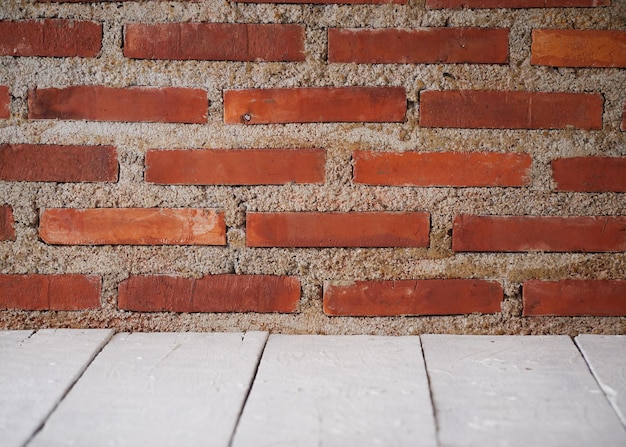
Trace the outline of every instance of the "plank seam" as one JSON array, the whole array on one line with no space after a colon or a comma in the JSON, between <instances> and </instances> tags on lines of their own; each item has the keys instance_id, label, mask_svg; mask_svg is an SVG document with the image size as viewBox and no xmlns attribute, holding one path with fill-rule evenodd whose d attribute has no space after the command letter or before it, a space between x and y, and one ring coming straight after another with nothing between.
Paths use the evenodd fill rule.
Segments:
<instances>
[{"instance_id":1,"label":"plank seam","mask_svg":"<svg viewBox=\"0 0 626 447\"><path fill-rule=\"evenodd\" d=\"M607 394L599 379L595 373L591 364L591 361L586 357L584 352L581 348L576 339L577 338L572 337L572 340L576 348L582 357L588 369L599 388L602 392L602 394L619 421L620 421L625 428L626 428L618 410Z\"/></svg>"},{"instance_id":2,"label":"plank seam","mask_svg":"<svg viewBox=\"0 0 626 447\"><path fill-rule=\"evenodd\" d=\"M108 334L107 338L103 340L99 348L95 350L91 357L79 371L76 377L64 393L60 397L45 417L42 422L33 432L24 444L23 447L28 447L36 437L44 428L52 414L53 414L82 377L91 364L92 364L102 351L109 343L112 338L116 333L112 331Z\"/></svg>"},{"instance_id":3,"label":"plank seam","mask_svg":"<svg viewBox=\"0 0 626 447\"><path fill-rule=\"evenodd\" d=\"M265 338L262 348L257 360L252 377L250 381L250 385L245 396L241 405L241 409L238 414L233 429L228 445L228 447L233 447L235 436L248 400L255 383L263 356L269 340L269 333ZM245 333L242 342L245 338Z\"/></svg>"},{"instance_id":4,"label":"plank seam","mask_svg":"<svg viewBox=\"0 0 626 447\"><path fill-rule=\"evenodd\" d=\"M435 429L435 437L436 445L439 446L441 445L440 438L440 430L435 402L434 400L433 389L431 385L431 379L429 371L423 344L421 337L418 337L420 342L420 348L422 357L424 362L424 366L427 382L429 392L429 396L431 404L431 407Z\"/></svg>"}]
</instances>

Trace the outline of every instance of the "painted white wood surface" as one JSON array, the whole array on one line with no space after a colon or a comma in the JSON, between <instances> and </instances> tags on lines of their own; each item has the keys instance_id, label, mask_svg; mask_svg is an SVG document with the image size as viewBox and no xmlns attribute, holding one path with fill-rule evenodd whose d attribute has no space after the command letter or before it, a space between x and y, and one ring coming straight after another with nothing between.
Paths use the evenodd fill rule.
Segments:
<instances>
[{"instance_id":1,"label":"painted white wood surface","mask_svg":"<svg viewBox=\"0 0 626 447\"><path fill-rule=\"evenodd\" d=\"M626 335L596 335L587 334L578 336L575 340L584 356L591 370L625 427L626 427Z\"/></svg>"},{"instance_id":2,"label":"painted white wood surface","mask_svg":"<svg viewBox=\"0 0 626 447\"><path fill-rule=\"evenodd\" d=\"M626 432L596 382L572 340L566 336L533 337L424 335L422 341L438 423L441 446L619 446L626 447Z\"/></svg>"},{"instance_id":3,"label":"painted white wood surface","mask_svg":"<svg viewBox=\"0 0 626 447\"><path fill-rule=\"evenodd\" d=\"M245 333L147 333L117 334L102 351L35 438L30 447L73 446L186 446L227 446L255 372L267 335L260 332Z\"/></svg>"},{"instance_id":4,"label":"painted white wood surface","mask_svg":"<svg viewBox=\"0 0 626 447\"><path fill-rule=\"evenodd\" d=\"M8 331L0 332L0 444L4 447L23 446L36 431L82 373L113 333L108 330L83 330L60 329L56 330L24 331Z\"/></svg>"},{"instance_id":5,"label":"painted white wood surface","mask_svg":"<svg viewBox=\"0 0 626 447\"><path fill-rule=\"evenodd\" d=\"M234 447L285 446L436 446L435 427L419 337L402 337L270 335L255 381L238 426L233 443Z\"/></svg>"}]
</instances>

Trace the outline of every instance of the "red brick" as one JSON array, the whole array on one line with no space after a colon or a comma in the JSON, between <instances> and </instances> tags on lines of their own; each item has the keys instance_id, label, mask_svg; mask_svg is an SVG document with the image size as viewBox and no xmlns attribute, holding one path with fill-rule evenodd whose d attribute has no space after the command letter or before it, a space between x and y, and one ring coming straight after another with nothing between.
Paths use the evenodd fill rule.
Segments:
<instances>
[{"instance_id":1,"label":"red brick","mask_svg":"<svg viewBox=\"0 0 626 447\"><path fill-rule=\"evenodd\" d=\"M560 316L626 316L626 280L573 280L551 281L530 280L523 283L523 316L555 315Z\"/></svg>"},{"instance_id":2,"label":"red brick","mask_svg":"<svg viewBox=\"0 0 626 447\"><path fill-rule=\"evenodd\" d=\"M537 29L532 31L531 63L535 65L543 65L561 67L626 67L626 31L590 30Z\"/></svg>"},{"instance_id":3,"label":"red brick","mask_svg":"<svg viewBox=\"0 0 626 447\"><path fill-rule=\"evenodd\" d=\"M244 275L226 274L208 276L198 279L191 279L168 276L133 276L122 282L119 288L118 305L120 309L145 312L158 312L162 311L179 312L273 312L292 313L296 311L300 296L300 282L296 277L259 275Z\"/></svg>"},{"instance_id":4,"label":"red brick","mask_svg":"<svg viewBox=\"0 0 626 447\"><path fill-rule=\"evenodd\" d=\"M156 88L142 87L114 88L99 86L74 86L60 89L56 88L34 89L28 93L29 119L54 119L77 120L139 122L206 123L208 110L207 92L201 89L179 88Z\"/></svg>"},{"instance_id":5,"label":"red brick","mask_svg":"<svg viewBox=\"0 0 626 447\"><path fill-rule=\"evenodd\" d=\"M467 28L437 28L413 30L389 29L337 29L331 28L328 32L328 62L371 63L480 63L503 64L508 62L509 29Z\"/></svg>"},{"instance_id":6,"label":"red brick","mask_svg":"<svg viewBox=\"0 0 626 447\"><path fill-rule=\"evenodd\" d=\"M589 156L585 157L566 158L554 160L551 163L554 179L557 184L557 190L569 191L592 192L626 192L626 157L606 157Z\"/></svg>"},{"instance_id":7,"label":"red brick","mask_svg":"<svg viewBox=\"0 0 626 447\"><path fill-rule=\"evenodd\" d=\"M9 205L0 206L0 241L15 240L14 219L12 209Z\"/></svg>"},{"instance_id":8,"label":"red brick","mask_svg":"<svg viewBox=\"0 0 626 447\"><path fill-rule=\"evenodd\" d=\"M247 245L253 247L427 247L429 243L430 217L427 212L354 212L350 213L298 212L288 212L284 213L248 213L246 221Z\"/></svg>"},{"instance_id":9,"label":"red brick","mask_svg":"<svg viewBox=\"0 0 626 447\"><path fill-rule=\"evenodd\" d=\"M113 146L70 146L22 144L18 145L0 145L0 180L9 181L74 182L112 182L117 180L118 174L118 166L116 150Z\"/></svg>"},{"instance_id":10,"label":"red brick","mask_svg":"<svg viewBox=\"0 0 626 447\"><path fill-rule=\"evenodd\" d=\"M146 59L187 60L261 61L305 61L304 48L305 28L299 25L261 24L195 23L180 23L149 24L137 23L127 24L124 44L124 55L129 58Z\"/></svg>"},{"instance_id":11,"label":"red brick","mask_svg":"<svg viewBox=\"0 0 626 447\"><path fill-rule=\"evenodd\" d=\"M327 285L324 289L324 311L327 315L338 316L385 316L408 315L445 315L479 313L495 313L500 311L503 297L503 288L498 282L466 279L434 279L428 280L364 281L360 281L346 285Z\"/></svg>"},{"instance_id":12,"label":"red brick","mask_svg":"<svg viewBox=\"0 0 626 447\"><path fill-rule=\"evenodd\" d=\"M323 183L325 178L325 151L321 149L254 149L248 150L236 149L218 150L148 150L145 161L146 167L145 181L163 184L238 185L249 185L299 183Z\"/></svg>"},{"instance_id":13,"label":"red brick","mask_svg":"<svg viewBox=\"0 0 626 447\"><path fill-rule=\"evenodd\" d=\"M502 91L423 91L420 95L420 127L514 129L557 129L571 126L581 129L602 129L603 97L599 94L530 92Z\"/></svg>"},{"instance_id":14,"label":"red brick","mask_svg":"<svg viewBox=\"0 0 626 447\"><path fill-rule=\"evenodd\" d=\"M6 119L10 118L10 110L11 98L8 86L4 86L0 85L0 119Z\"/></svg>"},{"instance_id":15,"label":"red brick","mask_svg":"<svg viewBox=\"0 0 626 447\"><path fill-rule=\"evenodd\" d=\"M0 308L5 309L32 310L72 310L95 309L100 307L101 281L100 276L91 276L76 274L50 275L31 274L24 275L0 275Z\"/></svg>"},{"instance_id":16,"label":"red brick","mask_svg":"<svg viewBox=\"0 0 626 447\"><path fill-rule=\"evenodd\" d=\"M452 247L454 251L513 252L537 251L560 252L616 252L626 250L626 216L608 217L555 217L533 216L478 216L463 215L455 217L452 236Z\"/></svg>"},{"instance_id":17,"label":"red brick","mask_svg":"<svg viewBox=\"0 0 626 447\"><path fill-rule=\"evenodd\" d=\"M406 4L408 0L232 0L237 3L276 3L299 4Z\"/></svg>"},{"instance_id":18,"label":"red brick","mask_svg":"<svg viewBox=\"0 0 626 447\"><path fill-rule=\"evenodd\" d=\"M197 209L159 209L155 208L71 209L43 209L40 220L40 237L49 244L73 245L108 245L112 244L147 245L226 245L224 215L213 210Z\"/></svg>"},{"instance_id":19,"label":"red brick","mask_svg":"<svg viewBox=\"0 0 626 447\"><path fill-rule=\"evenodd\" d=\"M372 185L412 186L446 186L469 187L494 186L523 186L528 184L532 159L528 154L496 153L423 153L415 152L393 153L362 151L354 151L354 182Z\"/></svg>"},{"instance_id":20,"label":"red brick","mask_svg":"<svg viewBox=\"0 0 626 447\"><path fill-rule=\"evenodd\" d=\"M450 8L454 9L463 8L542 8L567 7L585 7L610 6L610 0L426 0L426 7L435 9Z\"/></svg>"},{"instance_id":21,"label":"red brick","mask_svg":"<svg viewBox=\"0 0 626 447\"><path fill-rule=\"evenodd\" d=\"M224 119L226 123L233 124L304 123L315 122L403 122L406 111L406 95L403 87L345 87L340 88L255 89L247 90L225 90L224 95Z\"/></svg>"},{"instance_id":22,"label":"red brick","mask_svg":"<svg viewBox=\"0 0 626 447\"><path fill-rule=\"evenodd\" d=\"M0 56L39 56L62 57L96 57L100 51L102 38L102 25L94 22L59 19L48 19L44 20L0 21Z\"/></svg>"}]
</instances>

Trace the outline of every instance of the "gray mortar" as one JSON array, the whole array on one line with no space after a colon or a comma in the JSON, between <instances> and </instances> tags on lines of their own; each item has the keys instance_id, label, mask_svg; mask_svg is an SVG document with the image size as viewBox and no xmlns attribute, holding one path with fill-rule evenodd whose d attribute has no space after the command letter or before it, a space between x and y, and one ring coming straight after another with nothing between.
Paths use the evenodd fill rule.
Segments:
<instances>
[{"instance_id":1,"label":"gray mortar","mask_svg":"<svg viewBox=\"0 0 626 447\"><path fill-rule=\"evenodd\" d=\"M0 182L0 203L13 206L18 240L0 243L0 273L93 273L103 277L103 308L96 311L70 312L0 311L0 328L79 327L109 327L125 331L216 330L267 330L290 333L371 334L467 333L530 334L626 333L626 318L521 317L521 284L528 279L625 279L626 253L588 254L568 253L452 254L450 233L454 216L460 213L499 215L626 215L626 195L613 193L556 193L550 177L551 159L585 155L626 156L626 133L620 131L626 70L535 67L529 63L532 28L626 29L626 1L614 0L612 7L520 10L427 10L421 0L402 5L258 5L211 1L195 2L144 2L65 4L4 0L0 8L0 19L63 18L103 22L103 48L98 58L0 58L0 85L10 85L12 100L10 120L0 120L0 143L115 145L121 169L118 183L68 184ZM48 246L37 238L39 210L50 207L204 207L225 210L228 247ZM511 130L419 129L419 91L439 89L490 89L544 91L600 92L605 99L602 131L560 130L519 131ZM165 22L196 21L243 23L302 23L306 26L305 63L264 63L126 60L123 56L123 24L130 22ZM131 274L166 274L194 277L222 273L296 275L303 284L298 314L220 314L130 313L116 310L117 285ZM427 211L431 213L431 247L404 249L262 249L245 247L245 211L366 211ZM223 124L222 89L354 85L405 87L409 103L405 122L389 124L299 124L252 126ZM316 147L327 149L326 184L242 187L165 186L143 183L144 154L150 148L295 148ZM412 28L431 26L510 27L510 63L503 65L326 64L326 30L330 27ZM328 281L419 279L425 278L472 278L497 280L504 286L505 296L500 314L445 317L331 318L323 315L321 299L323 284ZM149 124L27 120L27 97L30 87L65 87L76 83L122 87L134 85L205 88L210 101L208 125ZM529 153L533 158L530 186L519 188L443 188L371 187L352 183L352 151L358 149L381 151L484 151Z\"/></svg>"}]
</instances>

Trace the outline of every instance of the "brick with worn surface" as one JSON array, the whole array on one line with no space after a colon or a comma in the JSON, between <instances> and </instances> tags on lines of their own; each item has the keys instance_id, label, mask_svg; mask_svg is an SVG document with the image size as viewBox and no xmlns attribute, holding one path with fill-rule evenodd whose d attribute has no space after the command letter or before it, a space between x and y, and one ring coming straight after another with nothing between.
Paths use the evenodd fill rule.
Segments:
<instances>
[{"instance_id":1,"label":"brick with worn surface","mask_svg":"<svg viewBox=\"0 0 626 447\"><path fill-rule=\"evenodd\" d=\"M553 160L551 163L553 177L556 183L556 189L563 191L596 192L626 192L626 157L611 157L588 156L584 157L564 158Z\"/></svg>"},{"instance_id":2,"label":"brick with worn surface","mask_svg":"<svg viewBox=\"0 0 626 447\"><path fill-rule=\"evenodd\" d=\"M252 185L298 183L323 183L325 178L325 167L326 151L321 149L215 149L211 150L149 150L146 154L145 162L146 166L145 179L149 182L164 184L237 185Z\"/></svg>"},{"instance_id":3,"label":"brick with worn surface","mask_svg":"<svg viewBox=\"0 0 626 447\"><path fill-rule=\"evenodd\" d=\"M531 63L535 65L544 65L560 67L613 67L626 68L626 31L610 30L585 30L563 29L536 29L532 31Z\"/></svg>"},{"instance_id":4,"label":"brick with worn surface","mask_svg":"<svg viewBox=\"0 0 626 447\"><path fill-rule=\"evenodd\" d=\"M27 274L23 275L0 275L0 308L5 309L34 310L74 310L93 309L100 308L101 277L92 275L68 274L54 275Z\"/></svg>"},{"instance_id":5,"label":"brick with worn surface","mask_svg":"<svg viewBox=\"0 0 626 447\"><path fill-rule=\"evenodd\" d=\"M0 145L0 180L8 181L57 182L113 182L117 180L118 174L118 164L116 150L113 146L70 146L26 144L18 144L16 145Z\"/></svg>"},{"instance_id":6,"label":"brick with worn surface","mask_svg":"<svg viewBox=\"0 0 626 447\"><path fill-rule=\"evenodd\" d=\"M478 90L448 90L446 91L421 91L420 96L420 127L462 128L525 129L559 129L571 127L582 129L602 129L603 97L599 94L556 92L494 91Z\"/></svg>"},{"instance_id":7,"label":"brick with worn surface","mask_svg":"<svg viewBox=\"0 0 626 447\"><path fill-rule=\"evenodd\" d=\"M626 280L568 280L552 281L530 280L523 283L523 316L551 315L562 316L626 316Z\"/></svg>"},{"instance_id":8,"label":"brick with worn surface","mask_svg":"<svg viewBox=\"0 0 626 447\"><path fill-rule=\"evenodd\" d=\"M198 279L167 276L133 276L122 282L119 288L118 305L120 309L147 312L169 311L174 312L281 312L288 313L295 312L300 298L300 283L298 278L286 276L224 274L207 276Z\"/></svg>"},{"instance_id":9,"label":"brick with worn surface","mask_svg":"<svg viewBox=\"0 0 626 447\"><path fill-rule=\"evenodd\" d=\"M74 86L63 88L30 89L28 97L29 119L50 119L137 122L207 123L208 101L206 91L199 89L167 87L162 88L140 87L114 88L102 86Z\"/></svg>"},{"instance_id":10,"label":"brick with worn surface","mask_svg":"<svg viewBox=\"0 0 626 447\"><path fill-rule=\"evenodd\" d=\"M392 29L345 29L329 28L328 33L328 58L331 63L477 63L503 64L508 62L508 29L484 28L435 28L414 30Z\"/></svg>"},{"instance_id":11,"label":"brick with worn surface","mask_svg":"<svg viewBox=\"0 0 626 447\"><path fill-rule=\"evenodd\" d=\"M564 217L542 216L483 216L461 215L454 219L452 238L452 247L454 251L487 252L516 252L537 251L560 252L617 252L626 250L626 216L606 216Z\"/></svg>"},{"instance_id":12,"label":"brick with worn surface","mask_svg":"<svg viewBox=\"0 0 626 447\"><path fill-rule=\"evenodd\" d=\"M0 21L0 56L38 56L61 57L96 57L100 51L102 38L102 24L88 21L58 19L40 20Z\"/></svg>"},{"instance_id":13,"label":"brick with worn surface","mask_svg":"<svg viewBox=\"0 0 626 447\"><path fill-rule=\"evenodd\" d=\"M391 153L356 150L353 155L354 161L354 182L372 185L414 186L445 186L468 187L491 186L523 186L529 184L532 159L529 154L499 153L455 153L445 152L429 153L413 152Z\"/></svg>"},{"instance_id":14,"label":"brick with worn surface","mask_svg":"<svg viewBox=\"0 0 626 447\"><path fill-rule=\"evenodd\" d=\"M327 212L285 212L283 213L248 213L246 220L246 244L251 247L427 247L429 243L429 212L355 212L349 213Z\"/></svg>"},{"instance_id":15,"label":"brick with worn surface","mask_svg":"<svg viewBox=\"0 0 626 447\"><path fill-rule=\"evenodd\" d=\"M468 279L431 279L424 280L360 281L348 284L334 283L326 284L324 288L324 311L327 315L342 316L384 316L407 315L443 315L499 312L503 296L503 289L499 282Z\"/></svg>"},{"instance_id":16,"label":"brick with worn surface","mask_svg":"<svg viewBox=\"0 0 626 447\"><path fill-rule=\"evenodd\" d=\"M401 87L348 87L332 88L323 88L250 89L246 90L224 90L224 121L229 124L311 123L317 122L404 122L406 110L406 98L405 89Z\"/></svg>"},{"instance_id":17,"label":"brick with worn surface","mask_svg":"<svg viewBox=\"0 0 626 447\"><path fill-rule=\"evenodd\" d=\"M98 209L44 209L41 215L39 229L40 237L49 244L73 245L113 245L117 244L140 245L226 245L224 213L215 210L199 209L126 208L100 208Z\"/></svg>"},{"instance_id":18,"label":"brick with worn surface","mask_svg":"<svg viewBox=\"0 0 626 447\"><path fill-rule=\"evenodd\" d=\"M12 207L7 205L2 205L4 206L0 206L0 241L15 240L16 235L15 233L13 212Z\"/></svg>"},{"instance_id":19,"label":"brick with worn surface","mask_svg":"<svg viewBox=\"0 0 626 447\"><path fill-rule=\"evenodd\" d=\"M127 24L125 28L124 53L125 57L141 59L192 60L255 61L303 61L305 29L300 25L266 24L195 23L167 23L155 24L135 23Z\"/></svg>"},{"instance_id":20,"label":"brick with worn surface","mask_svg":"<svg viewBox=\"0 0 626 447\"><path fill-rule=\"evenodd\" d=\"M10 110L11 98L8 86L0 85L0 119L6 119L10 117Z\"/></svg>"}]
</instances>

